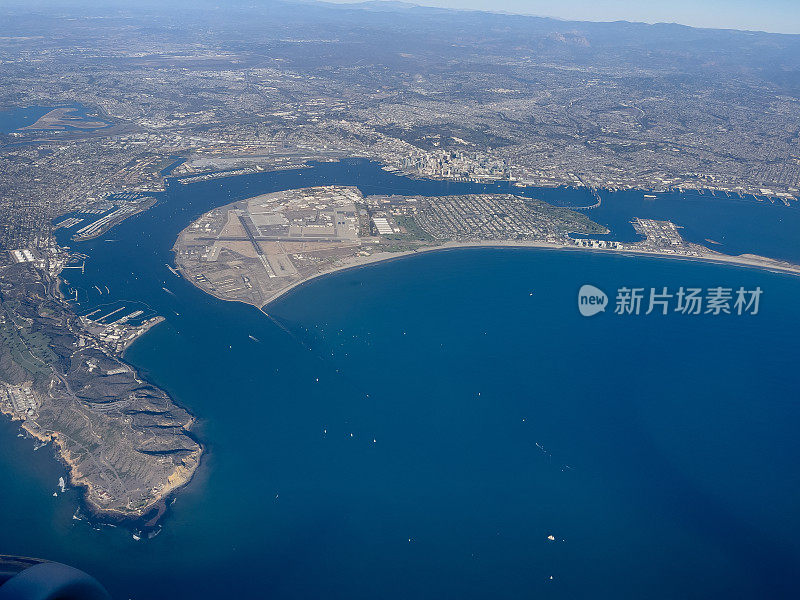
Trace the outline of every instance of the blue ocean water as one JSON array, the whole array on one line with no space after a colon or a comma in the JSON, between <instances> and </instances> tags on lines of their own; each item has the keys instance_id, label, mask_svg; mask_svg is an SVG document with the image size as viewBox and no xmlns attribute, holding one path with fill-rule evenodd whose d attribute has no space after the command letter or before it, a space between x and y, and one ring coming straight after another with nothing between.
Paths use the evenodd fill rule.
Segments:
<instances>
[{"instance_id":1,"label":"blue ocean water","mask_svg":"<svg viewBox=\"0 0 800 600\"><path fill-rule=\"evenodd\" d=\"M65 107L64 105L47 107L40 106L22 107L0 107L0 134L10 133L24 127L30 126L47 113L55 108ZM83 117L88 117L90 114L86 107L79 104L71 104L66 106L75 110L71 115ZM75 128L65 123L64 128L68 130Z\"/></svg>"},{"instance_id":2,"label":"blue ocean water","mask_svg":"<svg viewBox=\"0 0 800 600\"><path fill-rule=\"evenodd\" d=\"M34 106L31 107L0 108L0 133L9 133L23 127L29 126L34 123L45 114L53 108Z\"/></svg>"},{"instance_id":3,"label":"blue ocean water","mask_svg":"<svg viewBox=\"0 0 800 600\"><path fill-rule=\"evenodd\" d=\"M99 528L71 518L79 499L76 490L51 497L62 469L43 448L34 454L9 423L0 425L0 548L5 552L41 556L74 564L99 577L118 598L213 598L232 591L240 597L311 598L522 598L796 598L796 565L800 563L800 497L796 347L800 279L741 268L662 259L524 249L471 249L427 254L335 274L299 287L269 308L276 324L252 307L217 301L168 271L176 233L201 212L252 193L324 183L358 184L367 193L460 193L480 186L413 181L391 176L360 162L170 188L159 206L122 224L100 239L73 246L89 255L85 276L65 275L81 292L81 311L112 300L144 302L168 320L131 346L126 358L200 418L197 432L208 449L200 473L169 510L160 535L138 543L124 529ZM620 287L740 286L764 289L758 316L600 315L587 319L577 313L577 289L586 282L611 292ZM751 203L727 212L728 231L772 229L772 212L759 221L752 212L771 208L792 220L800 210ZM799 253L797 246L773 236L754 245L730 233L728 242L762 254ZM702 209L669 198L645 205L680 222ZM641 210L634 196L603 204L621 227ZM714 238L718 219L705 225L698 219L692 235ZM564 203L580 203L582 192L563 190ZM95 283L111 293L90 295Z\"/></svg>"}]
</instances>

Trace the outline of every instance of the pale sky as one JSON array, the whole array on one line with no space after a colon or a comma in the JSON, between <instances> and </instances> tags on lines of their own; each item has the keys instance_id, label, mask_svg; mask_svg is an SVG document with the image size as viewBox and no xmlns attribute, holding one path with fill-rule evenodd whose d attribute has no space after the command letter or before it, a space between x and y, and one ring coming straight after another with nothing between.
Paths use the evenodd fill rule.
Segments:
<instances>
[{"instance_id":1,"label":"pale sky","mask_svg":"<svg viewBox=\"0 0 800 600\"><path fill-rule=\"evenodd\" d=\"M545 0L410 0L415 4L452 8L475 9L554 17L569 20L610 21L619 20L652 22L674 22L699 27L727 28L768 31L782 33L800 33L800 0ZM348 3L353 0L326 0L338 3Z\"/></svg>"}]
</instances>

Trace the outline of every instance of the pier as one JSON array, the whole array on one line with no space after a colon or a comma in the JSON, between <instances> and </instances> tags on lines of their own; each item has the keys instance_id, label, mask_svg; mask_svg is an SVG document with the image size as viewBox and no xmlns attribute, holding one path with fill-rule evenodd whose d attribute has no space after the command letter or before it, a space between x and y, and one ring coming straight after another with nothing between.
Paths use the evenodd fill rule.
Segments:
<instances>
[{"instance_id":1,"label":"pier","mask_svg":"<svg viewBox=\"0 0 800 600\"><path fill-rule=\"evenodd\" d=\"M85 273L85 260L83 260L83 262L79 265L67 265L61 268L64 269L80 269L82 275L83 274Z\"/></svg>"}]
</instances>

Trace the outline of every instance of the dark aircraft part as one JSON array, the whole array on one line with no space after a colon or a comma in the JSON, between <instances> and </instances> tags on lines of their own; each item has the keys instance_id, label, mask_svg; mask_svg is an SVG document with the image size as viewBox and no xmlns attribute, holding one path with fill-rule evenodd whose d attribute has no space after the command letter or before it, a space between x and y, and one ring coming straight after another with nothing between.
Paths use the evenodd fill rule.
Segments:
<instances>
[{"instance_id":1,"label":"dark aircraft part","mask_svg":"<svg viewBox=\"0 0 800 600\"><path fill-rule=\"evenodd\" d=\"M80 570L63 564L35 559L0 555L0 600L110 600L109 594L96 580Z\"/></svg>"}]
</instances>

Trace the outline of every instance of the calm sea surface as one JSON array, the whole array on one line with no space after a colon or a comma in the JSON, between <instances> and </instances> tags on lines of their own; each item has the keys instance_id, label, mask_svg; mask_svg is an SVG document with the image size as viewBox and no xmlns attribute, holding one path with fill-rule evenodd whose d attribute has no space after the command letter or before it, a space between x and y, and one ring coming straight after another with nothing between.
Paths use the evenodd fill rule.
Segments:
<instances>
[{"instance_id":1,"label":"calm sea surface","mask_svg":"<svg viewBox=\"0 0 800 600\"><path fill-rule=\"evenodd\" d=\"M9 133L23 127L31 125L53 108L34 106L33 107L17 108L19 107L11 108L0 107L0 133Z\"/></svg>"},{"instance_id":2,"label":"calm sea surface","mask_svg":"<svg viewBox=\"0 0 800 600\"><path fill-rule=\"evenodd\" d=\"M800 279L745 269L672 260L525 249L481 249L431 253L323 277L294 291L270 307L278 326L252 307L215 300L169 272L172 245L180 229L209 208L265 191L328 183L359 185L364 192L439 194L484 190L483 186L414 181L389 175L369 164L354 162L170 188L159 205L92 241L72 246L89 255L85 276L68 272L69 285L79 288L80 312L111 302L141 302L168 319L133 345L126 358L195 414L207 454L199 474L171 507L157 538L135 542L128 531L71 519L79 500L76 489L53 497L62 468L47 448L36 451L5 420L0 426L0 552L40 556L73 564L100 578L118 599L217 598L232 591L241 598L794 598L800 593L795 566L800 564L800 420L798 350ZM800 261L800 209L746 201L665 195L651 202L630 191L611 195L590 216L635 239L628 221L635 216L673 219L694 242L714 238L728 252L753 252ZM576 290L586 282L612 293L619 287L761 287L764 292L757 316L579 316ZM569 205L587 203L583 191L528 192Z\"/></svg>"},{"instance_id":3,"label":"calm sea surface","mask_svg":"<svg viewBox=\"0 0 800 600\"><path fill-rule=\"evenodd\" d=\"M88 117L88 110L80 104L70 104L56 107L30 106L32 107L4 107L0 106L0 134L9 133L34 124L40 118L55 108L69 108L73 109L72 116ZM67 130L73 129L73 127L66 123L61 126Z\"/></svg>"}]
</instances>

